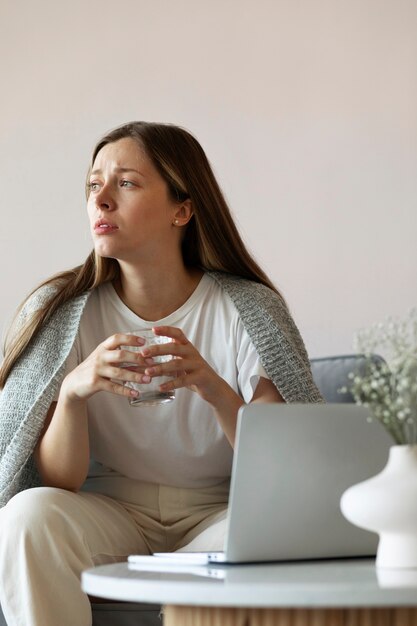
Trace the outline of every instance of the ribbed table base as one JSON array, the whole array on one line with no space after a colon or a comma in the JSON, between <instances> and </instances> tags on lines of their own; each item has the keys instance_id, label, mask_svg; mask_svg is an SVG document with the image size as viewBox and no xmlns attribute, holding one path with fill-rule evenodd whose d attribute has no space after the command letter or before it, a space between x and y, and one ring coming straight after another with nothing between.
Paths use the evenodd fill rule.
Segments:
<instances>
[{"instance_id":1,"label":"ribbed table base","mask_svg":"<svg viewBox=\"0 0 417 626\"><path fill-rule=\"evenodd\" d=\"M248 609L176 606L165 606L164 611L164 626L417 626L417 608L343 609Z\"/></svg>"}]
</instances>

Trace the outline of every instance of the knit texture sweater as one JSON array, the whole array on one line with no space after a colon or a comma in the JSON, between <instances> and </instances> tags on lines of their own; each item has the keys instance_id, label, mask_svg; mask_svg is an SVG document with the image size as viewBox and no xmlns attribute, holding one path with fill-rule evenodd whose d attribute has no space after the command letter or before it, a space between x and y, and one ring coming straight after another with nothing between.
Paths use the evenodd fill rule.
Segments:
<instances>
[{"instance_id":1,"label":"knit texture sweater","mask_svg":"<svg viewBox=\"0 0 417 626\"><path fill-rule=\"evenodd\" d=\"M49 319L32 340L13 368L0 395L0 506L4 506L10 498L22 490L41 485L33 458L33 451L41 433L46 415L64 376L66 360L75 340L83 310L91 292L85 292L62 305ZM255 347L266 372L286 402L311 403L323 400L312 378L308 356L303 341L283 299L266 286L242 278L219 272L209 272L232 300ZM45 303L51 293L49 287L37 291L27 303L20 315L20 323L35 310Z\"/></svg>"}]
</instances>

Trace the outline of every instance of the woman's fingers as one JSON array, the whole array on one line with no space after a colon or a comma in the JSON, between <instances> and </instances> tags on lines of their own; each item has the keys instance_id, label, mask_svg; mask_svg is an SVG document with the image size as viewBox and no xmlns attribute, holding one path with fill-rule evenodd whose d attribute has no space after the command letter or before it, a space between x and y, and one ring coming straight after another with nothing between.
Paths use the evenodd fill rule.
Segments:
<instances>
[{"instance_id":1,"label":"woman's fingers","mask_svg":"<svg viewBox=\"0 0 417 626\"><path fill-rule=\"evenodd\" d=\"M100 375L103 380L109 379L112 381L121 381L122 385L125 382L146 383L150 382L151 376L143 371L138 372L136 368L124 368L112 366L104 366L100 371Z\"/></svg>"},{"instance_id":2,"label":"woman's fingers","mask_svg":"<svg viewBox=\"0 0 417 626\"><path fill-rule=\"evenodd\" d=\"M123 333L118 333L109 337L100 344L103 347L108 350L114 350L119 349L123 346L131 346L136 347L144 345L145 340L139 336Z\"/></svg>"},{"instance_id":3,"label":"woman's fingers","mask_svg":"<svg viewBox=\"0 0 417 626\"><path fill-rule=\"evenodd\" d=\"M154 377L157 376L162 376L175 374L180 375L184 372L190 371L196 368L198 365L196 362L190 359L174 359L158 364L156 363L150 366L148 364L144 369L144 373Z\"/></svg>"},{"instance_id":4,"label":"woman's fingers","mask_svg":"<svg viewBox=\"0 0 417 626\"><path fill-rule=\"evenodd\" d=\"M103 359L108 363L113 363L118 365L119 367L123 364L124 367L142 367L144 368L153 364L153 359L150 357L145 357L141 354L139 352L135 352L131 350L115 350L111 351L107 351L103 356Z\"/></svg>"},{"instance_id":5,"label":"woman's fingers","mask_svg":"<svg viewBox=\"0 0 417 626\"><path fill-rule=\"evenodd\" d=\"M171 338L176 342L185 344L190 343L182 330L176 327L168 326L159 326L153 328L154 334L160 336L165 336Z\"/></svg>"},{"instance_id":6,"label":"woman's fingers","mask_svg":"<svg viewBox=\"0 0 417 626\"><path fill-rule=\"evenodd\" d=\"M132 382L147 383L153 378L166 375L170 380L161 385L160 389L169 390L185 387L197 392L205 399L211 398L216 392L218 385L218 375L203 358L198 351L179 328L168 326L153 327L154 335L168 337L173 341L143 347L144 343L140 337L122 334L117 334L110 337L102 345L105 349L105 363L115 369L103 371L104 378L112 378ZM162 358L160 363L160 357L173 357L166 360Z\"/></svg>"},{"instance_id":7,"label":"woman's fingers","mask_svg":"<svg viewBox=\"0 0 417 626\"><path fill-rule=\"evenodd\" d=\"M107 391L114 394L126 397L136 397L140 394L135 390L125 386L125 385L118 383L114 380L107 380L103 379L102 384L102 391Z\"/></svg>"},{"instance_id":8,"label":"woman's fingers","mask_svg":"<svg viewBox=\"0 0 417 626\"><path fill-rule=\"evenodd\" d=\"M161 390L167 391L175 389L179 389L184 387L191 388L194 384L192 380L192 375L188 374L184 371L179 375L174 377L160 385Z\"/></svg>"},{"instance_id":9,"label":"woman's fingers","mask_svg":"<svg viewBox=\"0 0 417 626\"><path fill-rule=\"evenodd\" d=\"M153 363L152 357L145 358L138 352L144 343L143 339L134 335L120 333L111 336L104 341L81 363L66 377L65 391L68 397L76 400L87 399L100 391L108 391L114 394L129 396L139 395L123 385L127 382L148 383L152 379L144 370ZM135 350L129 350L130 345Z\"/></svg>"}]
</instances>

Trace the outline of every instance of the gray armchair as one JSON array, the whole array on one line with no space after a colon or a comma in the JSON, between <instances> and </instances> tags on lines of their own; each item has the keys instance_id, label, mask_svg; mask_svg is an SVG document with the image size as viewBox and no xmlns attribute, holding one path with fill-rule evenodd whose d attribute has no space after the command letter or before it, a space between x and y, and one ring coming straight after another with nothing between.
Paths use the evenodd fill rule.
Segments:
<instances>
[{"instance_id":1,"label":"gray armchair","mask_svg":"<svg viewBox=\"0 0 417 626\"><path fill-rule=\"evenodd\" d=\"M326 357L311 359L311 367L314 380L327 403L353 403L354 400L350 392L340 393L339 390L343 387L350 387L350 381L348 377L350 372L363 372L366 364L366 359L364 355L358 354L354 355L349 355ZM383 358L378 355L374 354L371 357L372 362L377 365L381 365L385 362Z\"/></svg>"},{"instance_id":2,"label":"gray armchair","mask_svg":"<svg viewBox=\"0 0 417 626\"><path fill-rule=\"evenodd\" d=\"M354 402L350 393L340 394L338 389L349 384L348 374L352 371L361 371L366 361L362 355L346 355L311 359L313 377L325 400L330 403ZM93 612L93 626L162 626L160 606L143 604L111 602L92 602ZM4 619L0 610L0 626L6 626ZM375 362L384 362L379 356L373 356Z\"/></svg>"}]
</instances>

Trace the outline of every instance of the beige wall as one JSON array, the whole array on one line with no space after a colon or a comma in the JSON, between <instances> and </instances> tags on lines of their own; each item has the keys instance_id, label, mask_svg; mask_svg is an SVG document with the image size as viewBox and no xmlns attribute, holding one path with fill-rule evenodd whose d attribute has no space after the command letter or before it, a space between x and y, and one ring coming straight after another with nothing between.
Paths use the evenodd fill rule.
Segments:
<instances>
[{"instance_id":1,"label":"beige wall","mask_svg":"<svg viewBox=\"0 0 417 626\"><path fill-rule=\"evenodd\" d=\"M0 327L4 329L19 301L40 279L83 260L90 246L83 196L83 181L91 147L104 131L127 120L138 119L177 122L191 130L203 144L225 191L246 242L287 298L312 356L351 352L353 330L393 314L403 314L417 301L417 0L170 0L76 0L0 1L0 111L0 142L1 218L0 241L1 280Z\"/></svg>"}]
</instances>

